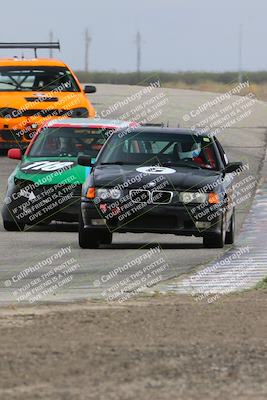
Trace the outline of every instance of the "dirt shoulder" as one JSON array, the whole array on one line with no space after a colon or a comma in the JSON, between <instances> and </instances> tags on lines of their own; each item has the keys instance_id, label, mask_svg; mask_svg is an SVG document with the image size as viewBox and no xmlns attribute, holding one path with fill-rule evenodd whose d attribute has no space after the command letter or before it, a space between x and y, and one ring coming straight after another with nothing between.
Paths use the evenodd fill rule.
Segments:
<instances>
[{"instance_id":1,"label":"dirt shoulder","mask_svg":"<svg viewBox=\"0 0 267 400\"><path fill-rule=\"evenodd\" d=\"M197 399L265 399L267 395L267 322L266 318L267 290L259 290L222 298L219 302L212 304L197 304L190 296L167 296L138 301L120 306L109 306L99 303L69 306L39 307L35 309L1 310L0 315L0 333L1 337L0 358L0 399L50 400L63 399L125 400L136 399L148 400Z\"/></svg>"}]
</instances>

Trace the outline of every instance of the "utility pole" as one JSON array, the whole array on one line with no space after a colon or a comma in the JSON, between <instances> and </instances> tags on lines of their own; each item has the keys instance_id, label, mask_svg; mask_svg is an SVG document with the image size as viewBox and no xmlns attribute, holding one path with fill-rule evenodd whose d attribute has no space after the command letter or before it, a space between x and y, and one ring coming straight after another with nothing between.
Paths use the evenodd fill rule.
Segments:
<instances>
[{"instance_id":1,"label":"utility pole","mask_svg":"<svg viewBox=\"0 0 267 400\"><path fill-rule=\"evenodd\" d=\"M54 37L52 29L51 31L50 29L49 36L50 43L53 43L53 39ZM53 50L51 47L50 52L50 58L53 58Z\"/></svg>"},{"instance_id":2,"label":"utility pole","mask_svg":"<svg viewBox=\"0 0 267 400\"><path fill-rule=\"evenodd\" d=\"M238 79L239 83L242 83L243 81L243 27L241 23L239 29L239 33L238 48L239 46L238 53L238 61L239 67L238 65L239 70Z\"/></svg>"},{"instance_id":3,"label":"utility pole","mask_svg":"<svg viewBox=\"0 0 267 400\"><path fill-rule=\"evenodd\" d=\"M135 42L137 46L137 73L139 74L141 71L141 52L142 40L141 36L140 31L138 31L136 36L136 40Z\"/></svg>"},{"instance_id":4,"label":"utility pole","mask_svg":"<svg viewBox=\"0 0 267 400\"><path fill-rule=\"evenodd\" d=\"M91 46L92 39L89 33L88 29L86 29L85 34L85 72L89 72L89 58L90 44Z\"/></svg>"}]
</instances>

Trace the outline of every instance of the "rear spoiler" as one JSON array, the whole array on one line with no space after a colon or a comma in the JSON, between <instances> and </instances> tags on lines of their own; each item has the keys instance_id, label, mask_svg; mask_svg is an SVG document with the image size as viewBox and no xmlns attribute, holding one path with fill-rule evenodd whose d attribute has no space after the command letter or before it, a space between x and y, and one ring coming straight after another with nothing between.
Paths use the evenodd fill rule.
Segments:
<instances>
[{"instance_id":1,"label":"rear spoiler","mask_svg":"<svg viewBox=\"0 0 267 400\"><path fill-rule=\"evenodd\" d=\"M2 43L4 42L0 43L0 49L34 49L36 59L37 57L37 49L56 49L60 50L60 42L31 42L21 43L17 42L9 43Z\"/></svg>"}]
</instances>

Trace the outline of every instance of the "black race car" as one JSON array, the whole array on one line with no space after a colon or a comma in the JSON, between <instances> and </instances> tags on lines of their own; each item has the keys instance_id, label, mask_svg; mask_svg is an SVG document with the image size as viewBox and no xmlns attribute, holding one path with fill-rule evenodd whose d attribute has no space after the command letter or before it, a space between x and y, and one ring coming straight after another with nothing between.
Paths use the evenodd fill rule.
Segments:
<instances>
[{"instance_id":1,"label":"black race car","mask_svg":"<svg viewBox=\"0 0 267 400\"><path fill-rule=\"evenodd\" d=\"M229 163L226 155L217 138L210 134L190 130L148 127L140 127L129 130L128 133L117 131L107 141L93 165L90 157L82 156L78 158L78 164L92 167L91 172L83 186L79 227L79 245L83 248L96 248L102 243L111 243L113 232L130 232L139 233L148 232L203 237L204 247L220 247L234 242L235 218L233 195L233 176L242 170L242 162Z\"/></svg>"}]
</instances>

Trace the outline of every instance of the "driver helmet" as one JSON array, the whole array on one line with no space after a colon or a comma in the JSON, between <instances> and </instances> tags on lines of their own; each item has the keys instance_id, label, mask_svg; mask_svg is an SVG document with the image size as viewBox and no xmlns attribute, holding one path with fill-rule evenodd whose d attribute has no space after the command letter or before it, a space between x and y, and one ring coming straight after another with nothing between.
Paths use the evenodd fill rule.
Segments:
<instances>
[{"instance_id":1,"label":"driver helmet","mask_svg":"<svg viewBox=\"0 0 267 400\"><path fill-rule=\"evenodd\" d=\"M60 140L60 150L63 151L69 152L73 151L74 147L74 144L72 138L66 137L61 137Z\"/></svg>"},{"instance_id":2,"label":"driver helmet","mask_svg":"<svg viewBox=\"0 0 267 400\"><path fill-rule=\"evenodd\" d=\"M57 138L51 137L47 137L46 142L45 140L44 148L47 150L53 151L57 151L59 148L59 144Z\"/></svg>"},{"instance_id":3,"label":"driver helmet","mask_svg":"<svg viewBox=\"0 0 267 400\"><path fill-rule=\"evenodd\" d=\"M201 143L199 143L195 142L191 147L190 151L183 151L179 152L179 156L181 160L184 159L188 158L193 159L199 157L199 156L201 152Z\"/></svg>"}]
</instances>

